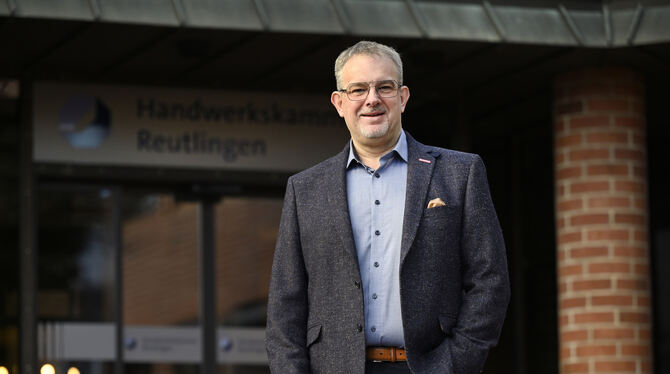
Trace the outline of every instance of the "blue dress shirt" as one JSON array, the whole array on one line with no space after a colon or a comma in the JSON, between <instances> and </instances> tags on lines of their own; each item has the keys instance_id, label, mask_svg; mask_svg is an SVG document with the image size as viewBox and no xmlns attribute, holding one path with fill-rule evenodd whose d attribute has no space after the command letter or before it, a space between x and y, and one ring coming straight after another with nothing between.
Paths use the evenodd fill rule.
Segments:
<instances>
[{"instance_id":1,"label":"blue dress shirt","mask_svg":"<svg viewBox=\"0 0 670 374\"><path fill-rule=\"evenodd\" d=\"M405 203L408 153L405 133L403 130L394 149L381 157L379 169L374 170L362 163L358 157L351 140L346 176L348 205L364 294L366 345L371 346L387 346L404 347L400 299L399 280L399 267L402 231Z\"/></svg>"}]
</instances>

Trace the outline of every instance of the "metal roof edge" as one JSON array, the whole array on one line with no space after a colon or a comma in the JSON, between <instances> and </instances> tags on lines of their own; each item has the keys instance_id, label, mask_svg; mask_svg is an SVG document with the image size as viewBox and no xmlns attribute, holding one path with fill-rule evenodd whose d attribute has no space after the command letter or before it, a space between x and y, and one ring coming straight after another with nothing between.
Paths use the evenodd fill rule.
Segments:
<instances>
[{"instance_id":1,"label":"metal roof edge","mask_svg":"<svg viewBox=\"0 0 670 374\"><path fill-rule=\"evenodd\" d=\"M141 3L131 0L5 0L0 3L0 16L23 18L34 18L141 24L163 26L307 33L324 34L344 34L364 36L419 38L450 40L607 48L670 42L670 7L670 1L640 2L632 3L616 2L604 3L601 8L576 8L564 3L537 2L534 6L523 6L485 0L473 1L370 0L364 2L352 0L274 0L270 2L262 0L221 0L217 2L202 0L146 0Z\"/></svg>"}]
</instances>

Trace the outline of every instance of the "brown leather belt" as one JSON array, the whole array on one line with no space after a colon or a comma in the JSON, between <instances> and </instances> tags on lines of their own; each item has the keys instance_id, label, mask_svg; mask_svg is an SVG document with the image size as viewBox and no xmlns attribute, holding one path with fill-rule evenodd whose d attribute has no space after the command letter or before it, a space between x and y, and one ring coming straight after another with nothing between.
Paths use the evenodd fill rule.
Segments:
<instances>
[{"instance_id":1,"label":"brown leather belt","mask_svg":"<svg viewBox=\"0 0 670 374\"><path fill-rule=\"evenodd\" d=\"M385 361L389 362L406 361L405 349L393 347L368 347L366 350L366 359L370 361L374 361L379 362Z\"/></svg>"}]
</instances>

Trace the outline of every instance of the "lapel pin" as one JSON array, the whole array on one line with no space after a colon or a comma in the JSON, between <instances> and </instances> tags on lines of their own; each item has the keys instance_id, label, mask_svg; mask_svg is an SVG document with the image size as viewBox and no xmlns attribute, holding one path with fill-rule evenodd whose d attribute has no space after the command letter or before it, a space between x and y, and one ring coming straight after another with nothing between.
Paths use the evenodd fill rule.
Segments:
<instances>
[{"instance_id":1,"label":"lapel pin","mask_svg":"<svg viewBox=\"0 0 670 374\"><path fill-rule=\"evenodd\" d=\"M431 161L426 159L420 158L418 160L425 163L430 164L431 164Z\"/></svg>"}]
</instances>

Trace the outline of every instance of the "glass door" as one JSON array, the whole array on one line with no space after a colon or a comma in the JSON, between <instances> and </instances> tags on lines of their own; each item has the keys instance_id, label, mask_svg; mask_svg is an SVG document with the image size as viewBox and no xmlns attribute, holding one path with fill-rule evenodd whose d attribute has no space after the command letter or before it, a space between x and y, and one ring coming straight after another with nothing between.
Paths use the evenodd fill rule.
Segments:
<instances>
[{"instance_id":1,"label":"glass door","mask_svg":"<svg viewBox=\"0 0 670 374\"><path fill-rule=\"evenodd\" d=\"M252 374L269 373L264 342L265 319L270 271L282 205L281 198L255 197L223 197L217 200L180 200L172 193L108 187L65 184L42 184L38 187L39 329L38 343L40 364L51 365L56 374L189 374L202 373L208 362L219 374Z\"/></svg>"},{"instance_id":2,"label":"glass door","mask_svg":"<svg viewBox=\"0 0 670 374\"><path fill-rule=\"evenodd\" d=\"M191 201L177 201L173 194L130 192L124 193L121 221L122 249L121 262L123 305L123 350L124 372L128 374L176 374L197 373L202 358L199 320L198 227L198 203Z\"/></svg>"},{"instance_id":3,"label":"glass door","mask_svg":"<svg viewBox=\"0 0 670 374\"><path fill-rule=\"evenodd\" d=\"M91 373L96 374L113 373L115 357L115 322L118 317L118 306L115 271L117 242L116 205L117 195L114 189L103 187L87 187L68 185L41 185L39 189L37 209L38 223L37 237L38 249L38 288L37 292L38 320L38 359L47 372L64 373Z\"/></svg>"}]
</instances>

